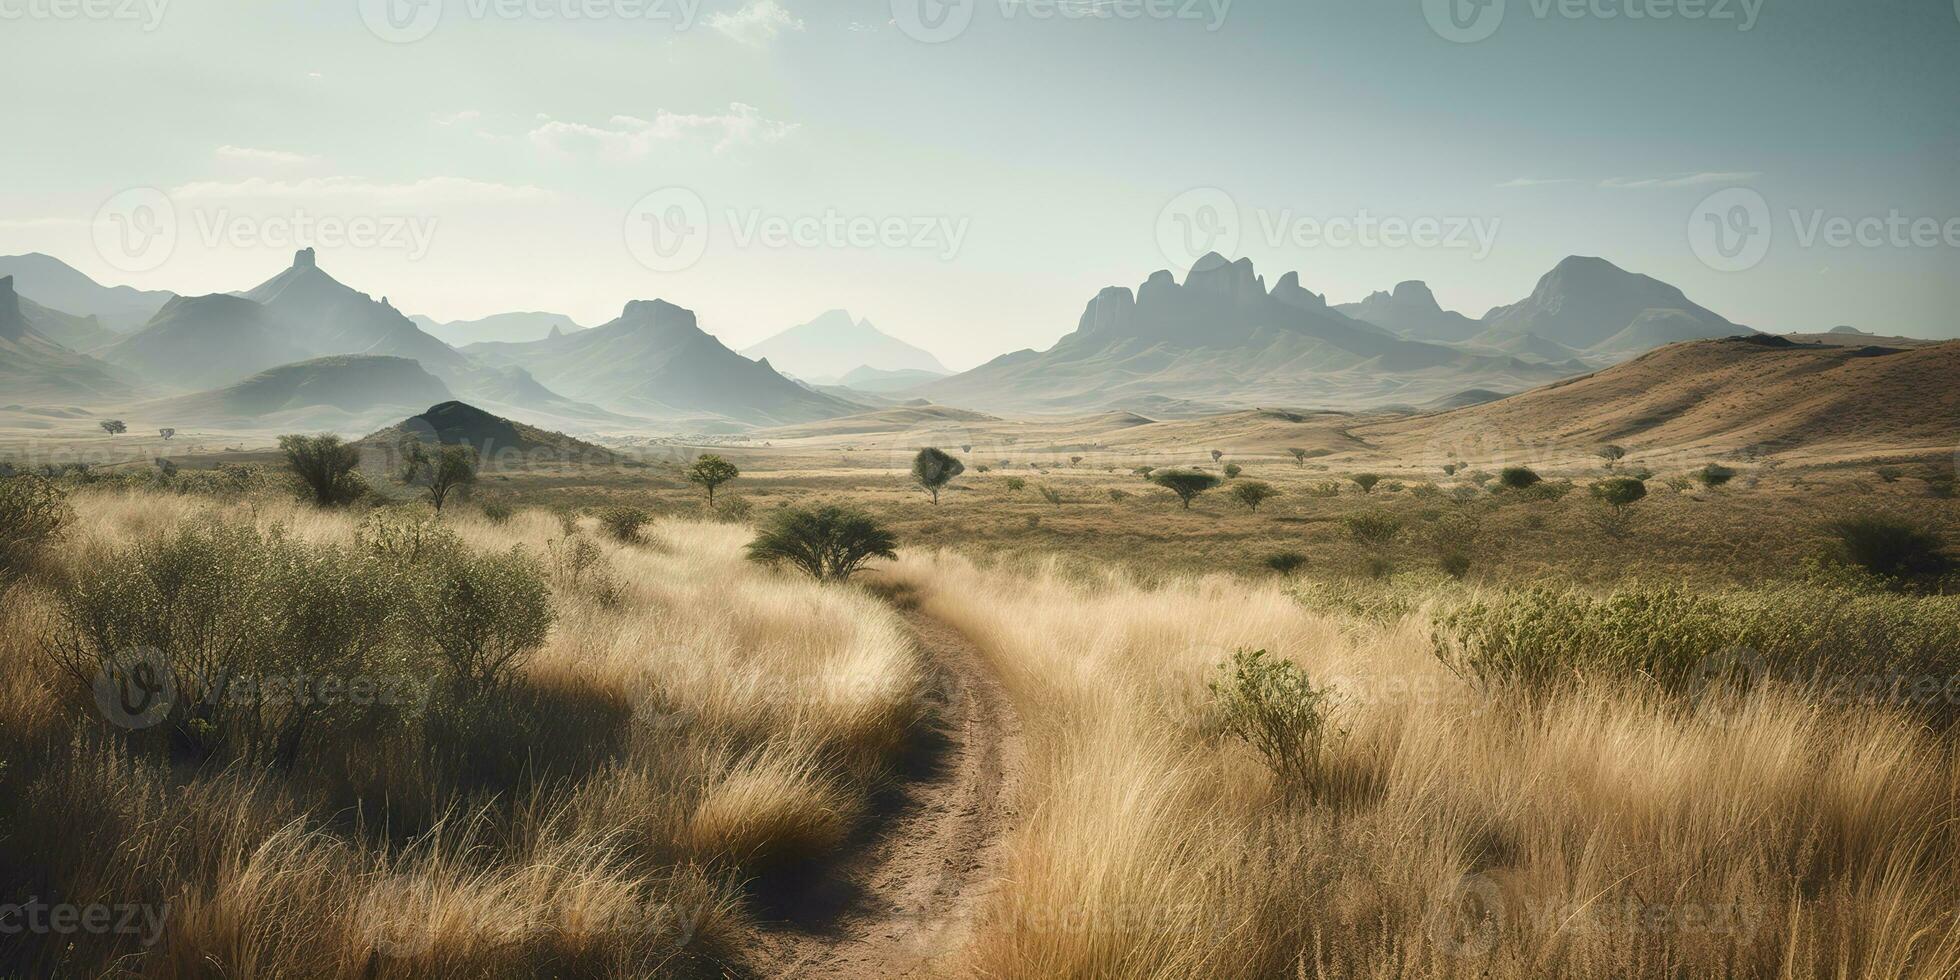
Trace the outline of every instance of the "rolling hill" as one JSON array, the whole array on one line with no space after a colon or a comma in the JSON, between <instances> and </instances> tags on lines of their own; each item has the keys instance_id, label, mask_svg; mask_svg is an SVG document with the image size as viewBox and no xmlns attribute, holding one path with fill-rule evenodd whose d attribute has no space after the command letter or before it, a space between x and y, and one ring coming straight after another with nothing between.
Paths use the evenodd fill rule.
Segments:
<instances>
[{"instance_id":1,"label":"rolling hill","mask_svg":"<svg viewBox=\"0 0 1960 980\"><path fill-rule=\"evenodd\" d=\"M748 361L699 328L694 313L660 300L629 302L618 319L591 329L525 344L476 344L466 351L486 365L522 367L549 388L608 409L671 423L695 423L723 420L752 425L785 424L851 414L861 407L801 386L777 373L767 361Z\"/></svg>"},{"instance_id":2,"label":"rolling hill","mask_svg":"<svg viewBox=\"0 0 1960 980\"><path fill-rule=\"evenodd\" d=\"M623 462L623 458L611 451L558 432L552 432L508 419L459 401L447 401L360 439L360 447L390 450L410 438L429 444L453 445L468 444L476 449L486 469L526 462L562 462L571 461L608 464Z\"/></svg>"},{"instance_id":3,"label":"rolling hill","mask_svg":"<svg viewBox=\"0 0 1960 980\"><path fill-rule=\"evenodd\" d=\"M307 359L315 353L295 343L284 330L274 325L263 306L248 299L221 293L194 298L174 297L140 330L103 351L102 358L157 384L191 392L230 384L277 366Z\"/></svg>"},{"instance_id":4,"label":"rolling hill","mask_svg":"<svg viewBox=\"0 0 1960 980\"><path fill-rule=\"evenodd\" d=\"M453 398L447 386L413 359L375 355L337 355L282 365L223 388L151 402L137 407L139 413L171 425L193 424L258 429L285 428L328 429L344 432L365 431L384 420Z\"/></svg>"},{"instance_id":5,"label":"rolling hill","mask_svg":"<svg viewBox=\"0 0 1960 980\"><path fill-rule=\"evenodd\" d=\"M1610 442L1635 450L1702 451L1765 457L1796 452L1811 457L1854 456L1864 451L1934 450L1950 455L1960 419L1960 340L1907 349L1847 344L1843 346L1799 344L1780 337L1757 336L1674 344L1596 373L1460 410L1354 426L1354 435L1389 448L1470 441L1582 451Z\"/></svg>"}]
</instances>

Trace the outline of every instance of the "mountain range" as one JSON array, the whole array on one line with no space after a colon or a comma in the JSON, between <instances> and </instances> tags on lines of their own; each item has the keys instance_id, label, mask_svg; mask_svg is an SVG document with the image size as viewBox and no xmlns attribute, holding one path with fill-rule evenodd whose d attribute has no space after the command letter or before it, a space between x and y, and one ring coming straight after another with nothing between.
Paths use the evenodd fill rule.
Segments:
<instances>
[{"instance_id":1,"label":"mountain range","mask_svg":"<svg viewBox=\"0 0 1960 980\"><path fill-rule=\"evenodd\" d=\"M141 326L174 295L168 292L140 290L126 286L104 286L58 259L41 253L0 256L0 276L14 276L18 292L35 303L80 318L94 317L102 326L115 333L127 333Z\"/></svg>"},{"instance_id":2,"label":"mountain range","mask_svg":"<svg viewBox=\"0 0 1960 980\"><path fill-rule=\"evenodd\" d=\"M950 373L933 354L883 333L866 320L856 319L845 310L831 310L807 323L794 327L741 351L743 356L759 360L766 359L790 375L818 385L839 384L846 375L863 367L882 372L911 371L942 377Z\"/></svg>"},{"instance_id":3,"label":"mountain range","mask_svg":"<svg viewBox=\"0 0 1960 980\"><path fill-rule=\"evenodd\" d=\"M1481 353L1397 336L1386 328L1346 316L1301 285L1298 273L1289 273L1269 290L1249 259L1229 261L1214 253L1200 260L1180 284L1169 271L1157 271L1136 290L1110 286L1090 301L1076 329L1047 351L1025 350L1003 356L976 369L913 389L937 402L981 409L1055 414L1120 409L1161 417L1267 405L1358 406L1429 401L1474 386L1517 391L1573 372L1496 353Z\"/></svg>"},{"instance_id":4,"label":"mountain range","mask_svg":"<svg viewBox=\"0 0 1960 980\"><path fill-rule=\"evenodd\" d=\"M472 320L442 323L423 315L412 315L409 319L425 332L451 346L460 347L479 342L503 342L520 343L545 339L556 334L572 333L585 329L566 315L546 312L509 312Z\"/></svg>"},{"instance_id":5,"label":"mountain range","mask_svg":"<svg viewBox=\"0 0 1960 980\"><path fill-rule=\"evenodd\" d=\"M25 313L33 307L16 294L14 276L0 276L0 402L96 402L127 399L141 393L141 383L103 362L71 350L41 334Z\"/></svg>"}]
</instances>

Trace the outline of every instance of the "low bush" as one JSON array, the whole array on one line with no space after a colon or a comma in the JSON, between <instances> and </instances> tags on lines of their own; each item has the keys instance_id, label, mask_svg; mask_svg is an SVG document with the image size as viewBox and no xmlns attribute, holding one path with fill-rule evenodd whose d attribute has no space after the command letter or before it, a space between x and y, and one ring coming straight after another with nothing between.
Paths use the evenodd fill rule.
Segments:
<instances>
[{"instance_id":1,"label":"low bush","mask_svg":"<svg viewBox=\"0 0 1960 980\"><path fill-rule=\"evenodd\" d=\"M1334 698L1329 690L1315 688L1304 670L1292 661L1268 655L1265 650L1240 650L1217 668L1220 676L1208 683L1220 732L1248 743L1259 752L1289 795L1302 792L1311 797L1317 791L1325 743L1341 734L1329 718Z\"/></svg>"},{"instance_id":2,"label":"low bush","mask_svg":"<svg viewBox=\"0 0 1960 980\"><path fill-rule=\"evenodd\" d=\"M1264 566L1282 576L1289 577L1306 564L1308 559L1305 555L1295 551L1281 551L1267 556L1264 560Z\"/></svg>"},{"instance_id":3,"label":"low bush","mask_svg":"<svg viewBox=\"0 0 1960 980\"><path fill-rule=\"evenodd\" d=\"M610 539L622 543L630 543L637 540L642 527L651 522L653 516L643 508L627 505L616 505L599 510L595 516L602 530Z\"/></svg>"},{"instance_id":4,"label":"low bush","mask_svg":"<svg viewBox=\"0 0 1960 980\"><path fill-rule=\"evenodd\" d=\"M279 446L285 457L289 469L315 503L323 507L342 505L353 502L366 494L368 486L356 470L360 460L358 449L334 435L284 435L279 438Z\"/></svg>"},{"instance_id":5,"label":"low bush","mask_svg":"<svg viewBox=\"0 0 1960 980\"><path fill-rule=\"evenodd\" d=\"M1603 594L1574 589L1535 588L1472 600L1438 618L1437 655L1460 674L1488 685L1518 685L1540 692L1569 682L1600 680L1651 683L1672 694L1692 693L1741 666L1818 693L1895 697L1929 682L1950 694L1950 682L1960 673L1960 597L1912 597L1812 583L1714 592L1634 585ZM1949 713L1959 706L1943 693L1936 701Z\"/></svg>"},{"instance_id":6,"label":"low bush","mask_svg":"<svg viewBox=\"0 0 1960 980\"><path fill-rule=\"evenodd\" d=\"M1881 514L1861 514L1833 521L1825 527L1836 539L1840 555L1845 560L1875 575L1900 584L1937 577L1951 570L1955 562L1946 554L1945 544L1938 534L1902 518Z\"/></svg>"},{"instance_id":7,"label":"low bush","mask_svg":"<svg viewBox=\"0 0 1960 980\"><path fill-rule=\"evenodd\" d=\"M40 476L18 475L0 479L0 591L4 589L25 573L45 547L57 539L72 518L72 513L65 501L65 493L50 480Z\"/></svg>"},{"instance_id":8,"label":"low bush","mask_svg":"<svg viewBox=\"0 0 1960 980\"><path fill-rule=\"evenodd\" d=\"M1497 478L1501 487L1510 490L1522 490L1530 488L1542 482L1542 477L1527 466L1510 466L1502 469Z\"/></svg>"},{"instance_id":9,"label":"low bush","mask_svg":"<svg viewBox=\"0 0 1960 980\"><path fill-rule=\"evenodd\" d=\"M786 563L821 581L843 581L860 570L873 558L895 559L896 537L864 512L832 506L813 508L795 508L778 512L747 548L748 559L767 564Z\"/></svg>"}]
</instances>

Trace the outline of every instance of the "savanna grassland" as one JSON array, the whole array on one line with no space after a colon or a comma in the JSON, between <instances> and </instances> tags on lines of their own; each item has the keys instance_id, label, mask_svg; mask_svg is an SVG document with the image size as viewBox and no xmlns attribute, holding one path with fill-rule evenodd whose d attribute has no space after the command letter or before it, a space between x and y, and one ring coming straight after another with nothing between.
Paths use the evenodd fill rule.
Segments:
<instances>
[{"instance_id":1,"label":"savanna grassland","mask_svg":"<svg viewBox=\"0 0 1960 980\"><path fill-rule=\"evenodd\" d=\"M30 930L10 937L0 968L25 975L261 976L1944 977L1960 972L1960 597L1939 569L1911 561L1880 577L1838 519L1873 514L1918 531L1933 556L1960 531L1960 507L1932 457L1815 460L1472 459L1402 464L1235 441L1198 436L1152 451L1055 445L977 451L934 506L878 441L643 448L645 466L489 470L438 516L418 501L305 504L264 455L167 476L124 465L45 483L64 519L44 539L11 538L0 634L0 900L145 911L155 930ZM897 545L846 581L815 582L788 562L747 561L744 546L796 514L834 503L861 511ZM173 684L168 709L146 715L100 678L142 665ZM740 468L710 505L683 467L706 450ZM1188 509L1138 467L1215 473ZM1616 509L1591 487L1645 469L1647 494ZM1254 480L1277 491L1254 509L1233 488ZM1535 483L1503 473L1529 461Z\"/></svg>"}]
</instances>

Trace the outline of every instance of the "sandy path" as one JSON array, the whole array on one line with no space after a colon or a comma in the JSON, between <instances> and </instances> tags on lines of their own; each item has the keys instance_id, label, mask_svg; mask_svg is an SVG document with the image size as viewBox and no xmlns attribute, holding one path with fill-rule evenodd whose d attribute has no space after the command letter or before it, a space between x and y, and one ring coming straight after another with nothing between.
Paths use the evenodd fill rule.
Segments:
<instances>
[{"instance_id":1,"label":"sandy path","mask_svg":"<svg viewBox=\"0 0 1960 980\"><path fill-rule=\"evenodd\" d=\"M801 876L794 892L768 896L770 926L760 959L767 976L873 978L938 976L965 942L970 921L1001 874L1006 831L1014 824L1023 756L1019 721L1007 696L974 646L954 628L915 610L901 613L933 672L933 704L940 721L906 761L898 784L876 802L865 834L840 858Z\"/></svg>"}]
</instances>

